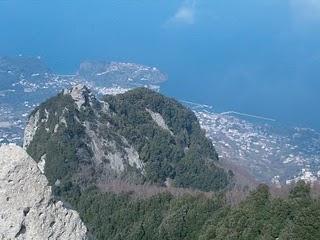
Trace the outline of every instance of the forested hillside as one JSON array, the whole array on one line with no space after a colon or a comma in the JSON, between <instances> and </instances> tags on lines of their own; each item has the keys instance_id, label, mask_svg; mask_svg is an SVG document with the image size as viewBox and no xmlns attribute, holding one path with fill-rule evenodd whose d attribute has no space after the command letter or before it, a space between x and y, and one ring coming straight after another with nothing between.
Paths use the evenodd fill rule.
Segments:
<instances>
[{"instance_id":1,"label":"forested hillside","mask_svg":"<svg viewBox=\"0 0 320 240\"><path fill-rule=\"evenodd\" d=\"M97 100L93 94L85 86L79 86L46 101L32 112L26 131L25 147L30 155L37 161L45 164L44 171L53 186L57 180L62 185L77 185L83 188L102 183L111 179L123 179L135 184L148 183L164 186L186 187L208 191L225 189L230 183L232 179L232 172L228 172L216 165L218 159L217 154L211 142L205 136L193 112L176 101L148 89L140 88L115 96L107 96L101 101Z\"/></svg>"},{"instance_id":2,"label":"forested hillside","mask_svg":"<svg viewBox=\"0 0 320 240\"><path fill-rule=\"evenodd\" d=\"M251 193L247 199L237 206L230 207L223 194L215 197L209 197L205 195L186 195L182 197L175 197L171 194L162 194L147 198L136 198L129 193L125 194L103 193L95 189L90 189L76 197L68 199L76 208L89 229L97 239L156 240L176 240L180 239L189 240L221 240L230 239L253 240L259 239L264 240L274 239L285 240L315 240L320 239L320 199L315 200L310 197L310 187L301 181L296 187L291 190L289 197L280 199L272 197L267 186L263 185L259 186L257 190Z\"/></svg>"}]
</instances>

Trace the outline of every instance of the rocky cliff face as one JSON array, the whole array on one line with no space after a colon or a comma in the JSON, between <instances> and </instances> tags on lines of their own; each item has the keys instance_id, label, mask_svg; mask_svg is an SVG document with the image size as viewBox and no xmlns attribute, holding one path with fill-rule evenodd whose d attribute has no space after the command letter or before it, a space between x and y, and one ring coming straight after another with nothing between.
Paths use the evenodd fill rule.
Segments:
<instances>
[{"instance_id":1,"label":"rocky cliff face","mask_svg":"<svg viewBox=\"0 0 320 240\"><path fill-rule=\"evenodd\" d=\"M59 239L63 240L68 239L73 240L86 239L87 230L80 218L77 212L64 207L62 202L53 200L51 193L51 187L48 186L48 182L46 178L40 171L35 161L20 147L13 145L4 145L0 147L0 214L0 239L42 240L47 239Z\"/></svg>"}]
</instances>

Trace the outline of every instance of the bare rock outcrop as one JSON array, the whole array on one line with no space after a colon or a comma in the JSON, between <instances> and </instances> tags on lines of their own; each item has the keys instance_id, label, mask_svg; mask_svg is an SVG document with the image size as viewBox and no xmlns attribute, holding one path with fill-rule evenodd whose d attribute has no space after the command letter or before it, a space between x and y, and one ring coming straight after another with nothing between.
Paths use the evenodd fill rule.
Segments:
<instances>
[{"instance_id":1,"label":"bare rock outcrop","mask_svg":"<svg viewBox=\"0 0 320 240\"><path fill-rule=\"evenodd\" d=\"M36 112L36 113L31 116L25 129L24 135L24 139L23 146L25 150L28 147L32 140L37 130L39 118L39 111Z\"/></svg>"},{"instance_id":2,"label":"bare rock outcrop","mask_svg":"<svg viewBox=\"0 0 320 240\"><path fill-rule=\"evenodd\" d=\"M153 110L147 109L145 110L150 114L152 118L158 126L165 130L169 131L172 136L173 134L173 133L169 128L161 114L151 111Z\"/></svg>"},{"instance_id":3,"label":"bare rock outcrop","mask_svg":"<svg viewBox=\"0 0 320 240\"><path fill-rule=\"evenodd\" d=\"M62 202L53 200L51 189L46 178L39 169L35 161L21 148L15 145L4 145L0 147L0 239L42 240L47 239L76 240L87 239L87 230L76 211L71 210L64 207Z\"/></svg>"}]
</instances>

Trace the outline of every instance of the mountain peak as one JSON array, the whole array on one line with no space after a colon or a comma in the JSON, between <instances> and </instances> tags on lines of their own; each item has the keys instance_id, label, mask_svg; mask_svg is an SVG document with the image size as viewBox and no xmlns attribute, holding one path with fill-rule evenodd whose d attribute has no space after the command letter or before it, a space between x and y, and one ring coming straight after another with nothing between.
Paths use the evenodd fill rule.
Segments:
<instances>
[{"instance_id":1,"label":"mountain peak","mask_svg":"<svg viewBox=\"0 0 320 240\"><path fill-rule=\"evenodd\" d=\"M207 191L226 188L231 180L225 170L220 168L215 164L218 159L217 154L212 144L205 136L193 112L174 100L145 88L138 88L116 96L106 95L100 102L85 85L78 85L72 88L40 105L30 116L26 132L25 137L28 143L26 149L36 161L44 164L47 176L52 186L58 180L63 184L70 182L85 187L92 184L100 184L111 179L125 179L135 184L145 182L164 185L169 178L177 187L195 188ZM45 144L41 150L37 147L44 141L48 141L51 144ZM199 174L200 170L207 173Z\"/></svg>"},{"instance_id":2,"label":"mountain peak","mask_svg":"<svg viewBox=\"0 0 320 240\"><path fill-rule=\"evenodd\" d=\"M88 104L90 104L90 106L93 101L97 101L95 97L89 89L83 84L80 84L76 85L69 90L65 90L64 93L65 95L69 94L75 102L77 105L79 110L83 105Z\"/></svg>"}]
</instances>

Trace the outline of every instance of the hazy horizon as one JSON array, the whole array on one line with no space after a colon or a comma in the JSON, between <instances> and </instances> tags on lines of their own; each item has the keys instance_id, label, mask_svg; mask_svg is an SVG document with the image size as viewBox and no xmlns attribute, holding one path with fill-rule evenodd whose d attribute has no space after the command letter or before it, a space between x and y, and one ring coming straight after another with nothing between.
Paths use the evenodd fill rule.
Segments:
<instances>
[{"instance_id":1,"label":"hazy horizon","mask_svg":"<svg viewBox=\"0 0 320 240\"><path fill-rule=\"evenodd\" d=\"M21 54L31 56L42 56L50 68L60 73L71 73L75 71L82 60L90 59L97 60L134 62L157 67L169 76L169 81L163 85L163 92L176 98L211 105L219 111L232 110L274 118L281 122L299 126L320 129L320 111L317 105L320 101L320 48L318 44L320 37L320 1L312 0L256 1L252 0L238 1L207 1L203 0L185 1L178 0L164 1L125 1L113 0L105 2L79 1L37 1L1 0L0 5L0 56L11 56Z\"/></svg>"}]
</instances>

